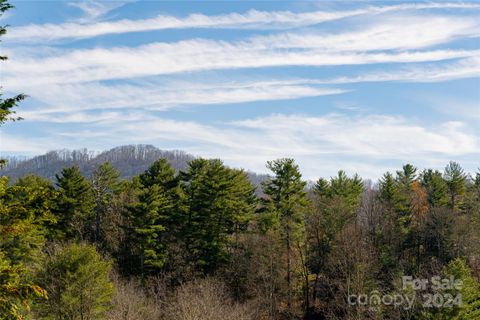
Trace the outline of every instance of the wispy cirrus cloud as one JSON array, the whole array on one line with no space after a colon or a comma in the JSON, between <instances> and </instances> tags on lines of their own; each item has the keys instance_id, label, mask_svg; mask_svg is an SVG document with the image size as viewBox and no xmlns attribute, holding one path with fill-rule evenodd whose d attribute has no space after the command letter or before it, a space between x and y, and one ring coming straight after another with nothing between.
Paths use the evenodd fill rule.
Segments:
<instances>
[{"instance_id":1,"label":"wispy cirrus cloud","mask_svg":"<svg viewBox=\"0 0 480 320\"><path fill-rule=\"evenodd\" d=\"M56 85L51 85L48 90L44 90L40 87L29 87L27 90L31 96L49 105L38 110L20 111L20 115L29 120L57 122L52 114L59 113L58 122L90 122L90 118L76 117L72 114L80 114L84 111L102 109L130 109L134 100L135 107L151 110L167 110L177 106L192 105L230 104L257 101L266 101L285 100L328 95L342 94L348 90L336 88L327 88L309 84L309 80L296 79L292 80L268 81L233 81L227 83L214 82L201 84L189 82L175 82L165 83L153 81L144 81L137 85L127 84L121 84L107 85L95 82L91 83Z\"/></svg>"},{"instance_id":2,"label":"wispy cirrus cloud","mask_svg":"<svg viewBox=\"0 0 480 320\"><path fill-rule=\"evenodd\" d=\"M97 19L105 15L112 10L122 6L129 1L104 1L86 0L81 1L74 1L68 2L68 5L79 9L83 12L83 16L75 22L67 23L67 25L77 26L77 28L90 24L95 25ZM35 25L30 25L26 28L30 28L34 30L23 30L26 31L31 31L36 30L36 36L41 37L39 32L42 25L37 25L38 26L34 27ZM44 31L52 32L54 30L48 29ZM44 26L49 26L48 25L43 25ZM56 26L61 26L61 24ZM39 40L37 37L37 41ZM52 36L53 34L49 35Z\"/></svg>"},{"instance_id":3,"label":"wispy cirrus cloud","mask_svg":"<svg viewBox=\"0 0 480 320\"><path fill-rule=\"evenodd\" d=\"M26 83L30 85L39 85L61 83L72 83L118 79L131 79L141 77L212 70L299 66L365 65L383 63L404 63L438 61L452 59L476 56L480 53L476 50L444 50L422 51L407 51L396 53L336 53L311 50L305 50L298 52L270 50L249 50L248 47L231 46L212 42L207 43L200 41L189 41L185 43L169 44L152 44L133 49L122 48L81 50L54 57L41 59L29 58L6 62L4 70L4 77L7 89L21 88Z\"/></svg>"},{"instance_id":4,"label":"wispy cirrus cloud","mask_svg":"<svg viewBox=\"0 0 480 320\"><path fill-rule=\"evenodd\" d=\"M396 50L403 50L423 48L448 42L459 38L480 37L478 31L480 24L476 18L446 16L424 15L412 16L397 15L375 19L373 23L365 23L360 27L354 27L353 31L334 32L328 33L288 32L266 36L258 36L244 42L256 49L274 48L279 49L291 49L300 48L319 49L332 52L340 51L344 52L361 51Z\"/></svg>"},{"instance_id":5,"label":"wispy cirrus cloud","mask_svg":"<svg viewBox=\"0 0 480 320\"><path fill-rule=\"evenodd\" d=\"M87 38L105 35L170 29L203 28L268 29L285 29L308 26L361 15L367 15L414 10L437 9L480 9L480 5L475 3L453 3L434 3L402 4L386 6L372 6L360 9L340 11L319 11L300 13L296 13L289 11L279 11L275 12L251 10L245 13L233 13L211 16L200 14L192 14L181 18L172 16L160 15L154 18L134 20L125 19L108 22L29 25L12 28L7 36L9 40L37 42L70 38ZM100 16L119 5L117 2L109 2L85 1L83 2L73 2L70 4L82 9L91 20Z\"/></svg>"},{"instance_id":6,"label":"wispy cirrus cloud","mask_svg":"<svg viewBox=\"0 0 480 320\"><path fill-rule=\"evenodd\" d=\"M137 108L161 111L187 105L203 105L245 103L256 101L268 101L285 100L341 94L350 91L340 88L325 87L325 85L340 85L352 83L397 81L406 82L440 82L475 77L480 77L480 57L473 57L439 65L429 65L411 66L388 72L377 72L327 79L299 78L287 79L247 81L226 81L222 79L201 83L186 81L168 81L142 80L135 83L111 84L106 84L98 82L55 84L50 85L48 90L44 90L43 86L23 86L29 95L49 106L36 110L20 111L20 115L30 120L65 123L66 122L81 122L100 121L104 117L85 117L83 112L91 110L124 109L130 109L133 100ZM106 116L111 113L101 113ZM478 116L472 113L472 117Z\"/></svg>"},{"instance_id":7,"label":"wispy cirrus cloud","mask_svg":"<svg viewBox=\"0 0 480 320\"><path fill-rule=\"evenodd\" d=\"M403 81L401 82L438 82L469 78L475 78L480 77L480 52L474 56L456 61L452 63L441 65L413 66L409 66L399 70L394 71L369 73L358 76L354 75L347 77L340 77L332 79L320 80L313 81L317 84L344 84L349 83L372 82Z\"/></svg>"},{"instance_id":8,"label":"wispy cirrus cloud","mask_svg":"<svg viewBox=\"0 0 480 320\"><path fill-rule=\"evenodd\" d=\"M121 79L197 71L212 70L293 66L321 66L424 62L478 56L478 50L451 50L447 49L421 50L435 45L444 44L456 39L479 36L476 31L479 23L473 19L448 17L416 17L405 19L395 19L391 21L381 21L367 29L340 33L323 35L313 33L286 33L277 35L252 37L244 40L230 41L197 39L168 43L157 42L135 47L121 47L66 50L54 53L47 57L21 55L15 60L6 62L3 71L5 81L10 85L16 87L23 83L36 84L69 83L115 79Z\"/></svg>"}]
</instances>

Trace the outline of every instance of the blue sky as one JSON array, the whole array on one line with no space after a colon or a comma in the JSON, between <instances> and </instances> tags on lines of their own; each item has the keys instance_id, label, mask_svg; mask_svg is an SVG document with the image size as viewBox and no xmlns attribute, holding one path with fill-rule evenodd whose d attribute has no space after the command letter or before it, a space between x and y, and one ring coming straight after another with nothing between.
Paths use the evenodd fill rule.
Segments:
<instances>
[{"instance_id":1,"label":"blue sky","mask_svg":"<svg viewBox=\"0 0 480 320\"><path fill-rule=\"evenodd\" d=\"M2 37L1 52L11 58L0 65L1 83L6 94L24 92L30 96L17 111L26 120L3 126L1 136L1 151L8 155L34 155L57 149L86 148L99 151L126 144L152 144L163 149L180 149L198 156L221 158L229 165L265 173L265 161L281 157L295 157L306 178L329 177L341 169L375 179L388 170L395 170L405 163L413 163L420 169L427 167L442 169L449 160L459 161L468 171L473 172L480 166L480 2L280 1L194 1L11 1L16 7L1 18L0 23L10 25L7 35Z\"/></svg>"}]
</instances>

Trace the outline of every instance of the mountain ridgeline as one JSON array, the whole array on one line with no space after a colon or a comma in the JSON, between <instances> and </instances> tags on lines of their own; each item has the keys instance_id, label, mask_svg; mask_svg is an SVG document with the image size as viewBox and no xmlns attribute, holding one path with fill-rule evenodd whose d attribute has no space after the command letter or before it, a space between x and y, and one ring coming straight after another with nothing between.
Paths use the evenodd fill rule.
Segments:
<instances>
[{"instance_id":1,"label":"mountain ridgeline","mask_svg":"<svg viewBox=\"0 0 480 320\"><path fill-rule=\"evenodd\" d=\"M55 175L59 173L64 167L78 166L83 175L87 177L91 177L96 168L107 161L120 172L122 178L129 179L140 174L150 167L157 160L163 158L167 160L177 172L185 170L189 161L195 159L195 156L179 150L161 150L151 145L129 145L119 146L100 153L86 149L72 150L65 149L61 150L51 151L43 155L36 156L32 158L10 157L5 167L0 170L0 175L9 177L12 182L22 177L29 175L36 175L44 177L51 180L55 180ZM253 184L258 185L265 180L266 176L249 172L248 174Z\"/></svg>"}]
</instances>

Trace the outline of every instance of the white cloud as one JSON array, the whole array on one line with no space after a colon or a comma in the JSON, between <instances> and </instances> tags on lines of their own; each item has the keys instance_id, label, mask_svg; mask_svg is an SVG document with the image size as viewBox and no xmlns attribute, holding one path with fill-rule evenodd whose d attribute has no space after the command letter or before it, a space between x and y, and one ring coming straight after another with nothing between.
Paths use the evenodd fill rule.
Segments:
<instances>
[{"instance_id":1,"label":"white cloud","mask_svg":"<svg viewBox=\"0 0 480 320\"><path fill-rule=\"evenodd\" d=\"M446 154L466 154L480 151L478 142L474 135L465 131L464 124L457 122L448 122L438 126L435 130L413 124L402 117L386 116L371 116L359 118L336 115L330 115L323 117L291 116L275 115L270 117L236 122L235 124L243 128L259 130L273 137L279 136L283 140L286 131L294 140L291 144L295 146L293 154L316 154L319 149L310 147L316 144L322 144L321 153L346 153L352 155L356 154L378 158L391 158L433 153Z\"/></svg>"},{"instance_id":2,"label":"white cloud","mask_svg":"<svg viewBox=\"0 0 480 320\"><path fill-rule=\"evenodd\" d=\"M267 160L283 157L292 157L298 160L306 177L311 178L332 175L339 169L346 169L350 172L357 172L367 178L375 178L388 168L384 163L401 163L412 162L423 167L438 166L458 157L466 158L480 155L480 142L478 138L466 124L459 122L447 122L436 125L428 125L416 122L404 117L383 115L371 115L364 117L349 116L341 114L330 114L323 116L289 115L274 115L229 123L203 124L192 121L180 121L155 117L151 114L138 112L130 115L117 114L99 115L102 121L92 123L88 131L72 128L56 133L56 141L65 139L71 148L87 146L101 150L107 146L117 145L120 137L123 144L136 143L150 143L164 148L181 149L196 155L207 157L219 157L225 160L227 164L261 172L265 172L264 165Z\"/></svg>"},{"instance_id":3,"label":"white cloud","mask_svg":"<svg viewBox=\"0 0 480 320\"><path fill-rule=\"evenodd\" d=\"M5 132L5 128L0 131L0 158L1 158L8 154L14 154L37 155L46 151L58 148L58 145L54 144L50 142L46 143L44 139L39 138L25 137L21 137L18 135L12 135Z\"/></svg>"},{"instance_id":4,"label":"white cloud","mask_svg":"<svg viewBox=\"0 0 480 320\"><path fill-rule=\"evenodd\" d=\"M405 51L398 53L352 53L328 52L313 50L303 50L298 52L271 50L252 50L245 46L235 46L213 42L197 41L193 40L174 44L152 44L132 49L122 48L82 50L77 50L64 55L41 59L30 58L10 60L4 63L3 77L7 90L20 89L27 85L35 85L96 81L114 79L123 79L197 71L248 68L278 67L287 66L324 66L387 63L402 63L436 61L474 56L478 55L478 51L470 50Z\"/></svg>"},{"instance_id":5,"label":"white cloud","mask_svg":"<svg viewBox=\"0 0 480 320\"><path fill-rule=\"evenodd\" d=\"M116 8L120 7L125 4L126 1L103 1L103 2L91 0L86 0L80 1L69 2L68 5L75 7L81 10L85 15L77 21L81 23L66 23L69 25L75 26L80 29L82 25L86 25L93 22L97 19L103 16L112 10ZM36 37L37 42L41 36L39 32L42 26L49 26L48 25L29 25L25 31L31 31L36 30L33 36L37 36ZM50 33L49 38L54 34L51 33L53 30L47 28L43 31L46 31Z\"/></svg>"},{"instance_id":6,"label":"white cloud","mask_svg":"<svg viewBox=\"0 0 480 320\"><path fill-rule=\"evenodd\" d=\"M104 84L97 82L93 82L70 84L50 84L47 91L43 86L27 86L20 88L28 93L32 97L47 105L39 109L21 111L20 115L27 119L51 122L72 122L81 122L100 121L102 116L93 119L86 117L84 111L92 110L121 109L131 109L133 100L136 108L159 111L187 105L204 105L241 103L257 101L264 101L285 100L345 93L341 88L326 88L322 86L335 84L339 85L349 83L395 81L420 82L432 82L445 81L480 76L480 60L477 56L439 65L425 65L403 68L386 72L369 73L358 76L341 77L330 79L290 79L246 81L226 81L222 79L200 83L188 81L171 81L147 80L137 81L133 84ZM443 105L438 101L431 105ZM459 111L460 105L454 109ZM109 115L103 111L103 115ZM470 116L476 117L475 113Z\"/></svg>"},{"instance_id":7,"label":"white cloud","mask_svg":"<svg viewBox=\"0 0 480 320\"><path fill-rule=\"evenodd\" d=\"M333 34L301 33L285 33L276 35L252 37L242 41L228 41L196 39L167 43L158 42L136 47L122 47L87 49L69 49L52 51L49 56L48 50L36 56L37 49L27 53L20 47L18 55L15 49L6 52L17 58L4 62L3 78L9 89L21 89L26 84L31 85L59 84L131 78L210 70L296 66L324 66L387 63L402 63L436 61L457 58L479 56L478 50L451 50L441 49L425 51L421 49L449 42L456 39L478 36L478 22L466 17L437 16L397 17L393 19L380 19L371 26L365 29Z\"/></svg>"},{"instance_id":8,"label":"white cloud","mask_svg":"<svg viewBox=\"0 0 480 320\"><path fill-rule=\"evenodd\" d=\"M192 14L183 18L162 15L148 19L130 20L126 19L109 22L48 24L38 25L29 25L12 28L7 37L12 40L21 41L40 41L70 38L84 38L112 34L170 29L197 28L227 28L250 29L260 29L264 28L279 29L301 27L361 15L368 15L409 10L438 9L479 9L480 5L473 3L420 3L418 4L403 4L387 6L371 6L355 10L339 11L321 11L298 13L287 11L272 12L251 10L243 14L233 13L214 16L209 16L201 14ZM115 7L116 2L105 2L86 1L72 4L80 8L91 18L96 18Z\"/></svg>"},{"instance_id":9,"label":"white cloud","mask_svg":"<svg viewBox=\"0 0 480 320\"><path fill-rule=\"evenodd\" d=\"M256 37L249 41L249 45L257 49L273 49L298 48L319 49L329 52L341 51L345 52L387 50L405 50L423 48L451 41L456 38L467 37L479 37L478 29L480 24L475 18L446 16L409 16L398 15L378 18L369 23L363 24L354 31L328 34L316 33L285 33L274 35Z\"/></svg>"},{"instance_id":10,"label":"white cloud","mask_svg":"<svg viewBox=\"0 0 480 320\"><path fill-rule=\"evenodd\" d=\"M478 129L480 129L480 90L478 90L475 95L471 97L462 95L455 95L453 96L443 92L439 92L435 94L430 94L427 92L418 92L412 97L417 101L425 105L430 106L433 111L440 113L452 118L459 119L465 119L465 121L470 121L476 123Z\"/></svg>"},{"instance_id":11,"label":"white cloud","mask_svg":"<svg viewBox=\"0 0 480 320\"><path fill-rule=\"evenodd\" d=\"M97 123L110 123L118 121L138 121L144 119L144 113L138 112L122 112L112 111L96 112L95 114L79 111L81 110L71 110L71 112L61 112L57 110L53 111L48 109L47 110L35 111L19 111L18 114L22 116L25 121L29 122L33 121L38 122L45 122L61 124L65 124L86 123L90 124Z\"/></svg>"},{"instance_id":12,"label":"white cloud","mask_svg":"<svg viewBox=\"0 0 480 320\"><path fill-rule=\"evenodd\" d=\"M428 166L442 160L444 164L453 157L480 154L479 139L464 124L457 122L449 122L430 127L414 123L409 119L393 116L373 115L360 118L332 114L318 117L297 115L278 115L236 122L233 127L217 127L157 119L143 124L138 133L138 125L132 124L123 129L130 131L136 130L137 137L144 137L143 142L164 141L173 141L174 145L182 144L187 151L207 157L220 157L226 160L229 164L263 172L265 161L280 157L294 157L302 165L306 176L310 178L320 175L333 174L341 167L358 172L365 177L377 178L381 171L376 167L378 162L385 161L408 162L415 161L418 165Z\"/></svg>"},{"instance_id":13,"label":"white cloud","mask_svg":"<svg viewBox=\"0 0 480 320\"><path fill-rule=\"evenodd\" d=\"M406 82L437 82L468 78L473 78L480 77L480 57L477 52L476 55L447 64L443 65L435 65L423 66L407 67L401 70L386 72L368 73L361 76L337 77L339 78L314 81L318 84L339 84L365 82L403 81Z\"/></svg>"},{"instance_id":14,"label":"white cloud","mask_svg":"<svg viewBox=\"0 0 480 320\"><path fill-rule=\"evenodd\" d=\"M68 115L62 114L58 117L60 122L89 122L91 118L80 115L81 111L103 109L131 109L133 100L137 109L142 108L150 110L165 110L184 105L204 105L242 103L256 101L284 100L327 95L340 94L347 91L335 88L324 88L308 84L308 80L300 80L231 82L215 83L170 82L144 81L136 85L127 84L107 85L96 83L90 83L55 85L50 85L47 90L40 86L32 86L24 89L28 92L30 96L46 104L48 106L33 110L20 111L19 115L30 120L50 121L54 122L55 113L68 113ZM78 117L74 114L79 113Z\"/></svg>"}]
</instances>

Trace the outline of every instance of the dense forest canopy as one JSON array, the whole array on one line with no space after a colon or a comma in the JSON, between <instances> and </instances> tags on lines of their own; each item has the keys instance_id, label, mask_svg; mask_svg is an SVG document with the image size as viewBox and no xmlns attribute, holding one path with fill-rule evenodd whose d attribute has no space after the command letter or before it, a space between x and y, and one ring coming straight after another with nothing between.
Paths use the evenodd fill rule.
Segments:
<instances>
[{"instance_id":1,"label":"dense forest canopy","mask_svg":"<svg viewBox=\"0 0 480 320\"><path fill-rule=\"evenodd\" d=\"M28 175L10 183L4 176L1 191L1 268L3 318L68 319L118 319L122 313L125 319L224 319L226 314L234 314L243 319L276 319L308 317L314 319L478 319L480 310L480 172L470 176L455 162L449 163L443 172L417 169L409 163L395 173L386 173L376 186L366 185L359 176L348 176L342 171L329 179L319 179L312 188L307 188L293 159L278 159L267 164L272 173L260 187L262 192L260 197L244 171L227 167L219 160L191 159L184 170L176 171L166 159L160 158L141 174L130 179L122 179L118 171L108 162L99 165L87 179L76 166L63 168L53 181L34 175ZM452 308L428 308L419 300L408 309L386 305L350 305L349 294L399 295L404 293L400 282L403 276L425 279L453 276L464 285L452 294L462 294L462 303Z\"/></svg>"}]
</instances>

